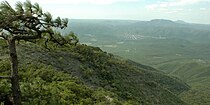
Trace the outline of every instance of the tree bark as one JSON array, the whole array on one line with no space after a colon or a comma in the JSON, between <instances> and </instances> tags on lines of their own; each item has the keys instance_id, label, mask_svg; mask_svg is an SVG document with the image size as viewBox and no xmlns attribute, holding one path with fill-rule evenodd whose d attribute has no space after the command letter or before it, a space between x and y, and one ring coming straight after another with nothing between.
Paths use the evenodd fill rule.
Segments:
<instances>
[{"instance_id":1,"label":"tree bark","mask_svg":"<svg viewBox=\"0 0 210 105\"><path fill-rule=\"evenodd\" d=\"M9 39L8 40L8 44L10 57L11 67L11 77L12 91L13 95L14 105L21 105L21 94L19 82L18 69L18 64L17 55L16 48L15 39L13 38Z\"/></svg>"}]
</instances>

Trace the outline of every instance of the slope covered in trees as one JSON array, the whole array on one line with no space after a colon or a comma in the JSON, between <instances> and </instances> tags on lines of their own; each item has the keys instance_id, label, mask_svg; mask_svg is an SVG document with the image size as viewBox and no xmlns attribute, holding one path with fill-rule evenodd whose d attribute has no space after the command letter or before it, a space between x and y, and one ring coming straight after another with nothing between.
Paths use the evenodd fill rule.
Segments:
<instances>
[{"instance_id":1,"label":"slope covered in trees","mask_svg":"<svg viewBox=\"0 0 210 105\"><path fill-rule=\"evenodd\" d=\"M177 96L190 89L189 86L177 78L168 76L164 73L147 66L139 64L129 60L125 60L108 53L104 52L98 47L92 47L85 45L77 44L79 39L72 33L68 36L63 37L60 33L55 32L54 28L58 28L62 29L67 27L68 19L62 19L58 17L54 20L51 14L47 12L45 14L37 3L33 4L28 0L25 3L17 2L14 9L7 1L0 3L0 38L1 51L0 60L0 73L1 77L0 92L0 101L6 104L12 100L15 105L28 104L78 104L97 104L101 105L114 104L130 104L134 105L145 104L151 105L152 104L169 104L174 105L178 104L182 105L186 104ZM115 32L116 30L107 29L111 32ZM165 23L171 24L170 20ZM110 27L103 27L104 30ZM159 22L155 22L159 26ZM135 36L131 38L137 39ZM1 80L5 78L9 80Z\"/></svg>"},{"instance_id":2,"label":"slope covered in trees","mask_svg":"<svg viewBox=\"0 0 210 105\"><path fill-rule=\"evenodd\" d=\"M80 39L81 43L85 43L89 45L99 47L105 51L121 56L125 58L133 60L139 63L145 64L153 67L164 72L168 75L175 76L189 84L192 87L190 91L184 93L181 96L184 100L190 104L202 104L206 105L210 104L210 95L208 86L210 79L210 59L209 55L210 49L210 25L206 24L196 24L188 23L181 21L175 21L160 19L157 19L149 21L115 20L70 20L71 30L78 34Z\"/></svg>"},{"instance_id":3,"label":"slope covered in trees","mask_svg":"<svg viewBox=\"0 0 210 105\"><path fill-rule=\"evenodd\" d=\"M175 105L180 104L187 104L177 97L177 95L189 89L189 86L178 79L167 76L163 73L156 70L150 67L139 64L132 61L125 60L102 51L100 48L77 44L76 46L68 45L62 47L52 43L49 47L51 50L46 49L42 43L38 45L28 42L21 42L17 47L17 51L21 62L19 67L20 71L21 82L20 83L23 101L23 104L97 104L103 105L110 104L132 104L136 105L143 104L160 104L158 105L167 104ZM8 61L7 50L7 46L4 41L1 40L1 54L0 61L1 75L5 75L9 73L10 67ZM7 80L1 80L0 88L2 97L11 92L9 84Z\"/></svg>"}]
</instances>

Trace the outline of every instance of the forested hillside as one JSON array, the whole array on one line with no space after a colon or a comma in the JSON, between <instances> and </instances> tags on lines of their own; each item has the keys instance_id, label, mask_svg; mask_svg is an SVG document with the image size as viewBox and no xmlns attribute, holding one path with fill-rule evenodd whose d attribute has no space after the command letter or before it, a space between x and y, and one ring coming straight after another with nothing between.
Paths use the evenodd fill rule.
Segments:
<instances>
[{"instance_id":1,"label":"forested hillside","mask_svg":"<svg viewBox=\"0 0 210 105\"><path fill-rule=\"evenodd\" d=\"M209 56L210 48L210 25L185 23L184 21L175 21L160 19L148 21L120 20L78 20L72 19L69 24L69 18L53 17L50 12L45 12L38 3L31 2L30 0L23 2L17 2L12 7L9 2L3 0L0 4L0 105L89 105L185 105L189 104L202 105L206 105L210 104L210 95L209 91L210 73L209 69L210 60ZM95 0L90 2L94 4Z\"/></svg>"},{"instance_id":2,"label":"forested hillside","mask_svg":"<svg viewBox=\"0 0 210 105\"><path fill-rule=\"evenodd\" d=\"M188 83L192 87L191 90L180 96L185 98L183 99L190 104L201 104L203 105L210 104L209 89L207 84L209 84L210 78L209 70L210 58L209 59L210 45L209 41L210 39L210 25L200 24L196 24L188 23L181 21L175 21L159 19L149 21L115 20L71 20L70 24L71 30L78 34L81 42L92 46L96 46L106 51L143 64L151 66L155 68L164 72L169 75L174 76Z\"/></svg>"},{"instance_id":3,"label":"forested hillside","mask_svg":"<svg viewBox=\"0 0 210 105\"><path fill-rule=\"evenodd\" d=\"M81 104L88 105L97 104L101 105L114 104L121 105L119 104L137 105L141 104L145 105L158 104L160 105L167 104L175 105L180 104L186 104L176 96L190 89L188 85L176 78L167 76L162 72L156 70L150 67L146 66L130 61L124 59L105 52L98 48L79 44L75 46L71 45L61 46L54 44L49 45L47 50L42 43L37 45L29 42L21 42L17 47L18 55L20 64L19 64L21 83L21 88L23 104L27 105L36 104ZM7 54L8 52L6 43L1 40L1 54L0 61L1 75L8 75L10 71L10 68ZM9 81L5 80L0 80L1 101L4 100L5 95L10 95L11 90L10 89Z\"/></svg>"}]
</instances>

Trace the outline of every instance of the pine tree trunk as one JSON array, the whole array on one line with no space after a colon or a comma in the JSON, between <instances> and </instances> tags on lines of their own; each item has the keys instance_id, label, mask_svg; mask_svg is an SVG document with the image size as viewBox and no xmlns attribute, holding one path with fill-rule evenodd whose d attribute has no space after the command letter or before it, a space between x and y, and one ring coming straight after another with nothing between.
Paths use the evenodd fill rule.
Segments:
<instances>
[{"instance_id":1,"label":"pine tree trunk","mask_svg":"<svg viewBox=\"0 0 210 105\"><path fill-rule=\"evenodd\" d=\"M21 95L19 82L18 71L18 63L16 49L15 40L13 39L9 39L8 42L10 56L11 68L11 77L12 91L13 95L14 105L21 105Z\"/></svg>"}]
</instances>

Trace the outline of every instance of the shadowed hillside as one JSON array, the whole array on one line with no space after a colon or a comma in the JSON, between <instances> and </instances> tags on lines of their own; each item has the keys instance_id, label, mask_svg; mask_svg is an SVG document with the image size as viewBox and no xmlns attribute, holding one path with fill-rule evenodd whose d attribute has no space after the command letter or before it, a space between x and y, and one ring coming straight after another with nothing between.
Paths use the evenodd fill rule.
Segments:
<instances>
[{"instance_id":1,"label":"shadowed hillside","mask_svg":"<svg viewBox=\"0 0 210 105\"><path fill-rule=\"evenodd\" d=\"M45 49L42 45L35 45L31 43L27 43L25 44L19 44L17 48L18 52L19 60L24 62L20 63L21 90L23 94L23 99L25 104L63 104L67 103L78 104L105 104L103 105L112 104L128 104L137 105L141 104L146 105L157 104L161 105L166 104L176 105L178 104L182 105L186 104L177 97L177 95L189 89L188 85L178 79L167 76L163 73L156 70L150 67L139 64L132 61L125 60L102 51L100 48L83 45L57 47L54 45L49 45L50 50ZM10 68L4 65L9 65L7 57L7 46L1 41L1 57L0 64L1 70L1 75L8 73ZM1 96L10 92L9 86L5 80L1 80ZM52 98L55 101L51 101Z\"/></svg>"}]
</instances>

